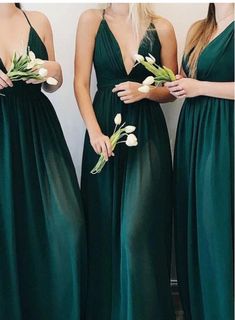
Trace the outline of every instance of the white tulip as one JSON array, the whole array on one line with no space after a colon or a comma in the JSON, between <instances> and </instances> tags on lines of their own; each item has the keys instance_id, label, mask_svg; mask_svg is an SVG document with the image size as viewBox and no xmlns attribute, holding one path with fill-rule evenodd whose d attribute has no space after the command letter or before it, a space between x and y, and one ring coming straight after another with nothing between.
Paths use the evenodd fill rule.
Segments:
<instances>
[{"instance_id":1,"label":"white tulip","mask_svg":"<svg viewBox=\"0 0 235 320\"><path fill-rule=\"evenodd\" d=\"M33 60L27 64L27 68L28 70L32 69L35 65L35 61Z\"/></svg>"},{"instance_id":2,"label":"white tulip","mask_svg":"<svg viewBox=\"0 0 235 320\"><path fill-rule=\"evenodd\" d=\"M43 78L47 76L48 72L48 70L44 68L40 68L38 71L38 73L42 78L43 76Z\"/></svg>"},{"instance_id":3,"label":"white tulip","mask_svg":"<svg viewBox=\"0 0 235 320\"><path fill-rule=\"evenodd\" d=\"M154 61L155 64L156 61L155 57L149 53L148 52L149 57Z\"/></svg>"},{"instance_id":4,"label":"white tulip","mask_svg":"<svg viewBox=\"0 0 235 320\"><path fill-rule=\"evenodd\" d=\"M129 134L126 141L126 145L130 147L135 146L139 145L138 144L138 143L137 139L135 135L131 133L132 134Z\"/></svg>"},{"instance_id":5,"label":"white tulip","mask_svg":"<svg viewBox=\"0 0 235 320\"><path fill-rule=\"evenodd\" d=\"M149 76L142 82L144 86L145 85L150 85L154 83L155 81L153 76Z\"/></svg>"},{"instance_id":6,"label":"white tulip","mask_svg":"<svg viewBox=\"0 0 235 320\"><path fill-rule=\"evenodd\" d=\"M150 91L150 87L148 85L144 85L140 87L139 86L138 91L140 91L142 93L148 93Z\"/></svg>"},{"instance_id":7,"label":"white tulip","mask_svg":"<svg viewBox=\"0 0 235 320\"><path fill-rule=\"evenodd\" d=\"M135 131L136 127L134 126L129 125L124 128L126 133L131 133Z\"/></svg>"},{"instance_id":8,"label":"white tulip","mask_svg":"<svg viewBox=\"0 0 235 320\"><path fill-rule=\"evenodd\" d=\"M116 125L120 125L122 120L121 113L119 113L115 116L114 121L114 122Z\"/></svg>"},{"instance_id":9,"label":"white tulip","mask_svg":"<svg viewBox=\"0 0 235 320\"><path fill-rule=\"evenodd\" d=\"M145 57L146 61L151 64L154 64L155 62L155 58L153 61L153 59L149 57Z\"/></svg>"},{"instance_id":10,"label":"white tulip","mask_svg":"<svg viewBox=\"0 0 235 320\"><path fill-rule=\"evenodd\" d=\"M58 82L55 78L51 77L48 77L46 81L49 85L57 85L58 83Z\"/></svg>"},{"instance_id":11,"label":"white tulip","mask_svg":"<svg viewBox=\"0 0 235 320\"><path fill-rule=\"evenodd\" d=\"M144 57L143 56L139 54L135 54L134 56L134 60L139 62L139 63L144 60Z\"/></svg>"},{"instance_id":12,"label":"white tulip","mask_svg":"<svg viewBox=\"0 0 235 320\"><path fill-rule=\"evenodd\" d=\"M29 51L28 55L31 61L33 61L37 58L36 57L33 51Z\"/></svg>"},{"instance_id":13,"label":"white tulip","mask_svg":"<svg viewBox=\"0 0 235 320\"><path fill-rule=\"evenodd\" d=\"M35 62L37 65L41 65L45 63L45 61L41 59L37 58L36 57Z\"/></svg>"}]
</instances>

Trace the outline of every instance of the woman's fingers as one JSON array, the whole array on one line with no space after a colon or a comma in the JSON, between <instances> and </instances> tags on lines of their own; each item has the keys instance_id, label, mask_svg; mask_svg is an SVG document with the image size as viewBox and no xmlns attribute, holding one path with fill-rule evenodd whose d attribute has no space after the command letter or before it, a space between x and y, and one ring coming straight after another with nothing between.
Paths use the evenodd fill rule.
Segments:
<instances>
[{"instance_id":1,"label":"woman's fingers","mask_svg":"<svg viewBox=\"0 0 235 320\"><path fill-rule=\"evenodd\" d=\"M179 85L179 81L171 81L173 82L168 82L164 83L164 86L168 87L166 88L171 88Z\"/></svg>"},{"instance_id":2,"label":"woman's fingers","mask_svg":"<svg viewBox=\"0 0 235 320\"><path fill-rule=\"evenodd\" d=\"M184 77L181 75L176 75L176 80L182 79Z\"/></svg>"},{"instance_id":3,"label":"woman's fingers","mask_svg":"<svg viewBox=\"0 0 235 320\"><path fill-rule=\"evenodd\" d=\"M108 155L109 158L112 154L112 146L109 138L107 137L106 136L105 143Z\"/></svg>"},{"instance_id":4,"label":"woman's fingers","mask_svg":"<svg viewBox=\"0 0 235 320\"><path fill-rule=\"evenodd\" d=\"M3 89L8 87L7 83L1 78L0 79L0 84Z\"/></svg>"},{"instance_id":5,"label":"woman's fingers","mask_svg":"<svg viewBox=\"0 0 235 320\"><path fill-rule=\"evenodd\" d=\"M182 91L172 92L171 93L172 95L179 99L181 99L186 98L186 94L185 90L180 90Z\"/></svg>"},{"instance_id":6,"label":"woman's fingers","mask_svg":"<svg viewBox=\"0 0 235 320\"><path fill-rule=\"evenodd\" d=\"M125 90L123 91L119 91L117 94L118 97L122 97L130 94L130 90Z\"/></svg>"},{"instance_id":7,"label":"woman's fingers","mask_svg":"<svg viewBox=\"0 0 235 320\"><path fill-rule=\"evenodd\" d=\"M169 88L169 91L172 92L177 92L183 90L183 88L182 87L178 85L179 86L176 86Z\"/></svg>"},{"instance_id":8,"label":"woman's fingers","mask_svg":"<svg viewBox=\"0 0 235 320\"><path fill-rule=\"evenodd\" d=\"M12 87L13 85L12 81L11 81L7 75L1 70L0 71L0 79L7 85L3 87L5 87L9 86ZM2 81L1 84L2 86Z\"/></svg>"},{"instance_id":9,"label":"woman's fingers","mask_svg":"<svg viewBox=\"0 0 235 320\"><path fill-rule=\"evenodd\" d=\"M102 150L102 149L99 143L95 143L93 147L95 151L97 154L101 154Z\"/></svg>"},{"instance_id":10,"label":"woman's fingers","mask_svg":"<svg viewBox=\"0 0 235 320\"><path fill-rule=\"evenodd\" d=\"M112 146L110 140L108 136L102 135L102 136L98 138L95 142L92 143L92 146L96 153L100 155L101 154L103 155L106 161L107 161L110 156L112 156Z\"/></svg>"},{"instance_id":11,"label":"woman's fingers","mask_svg":"<svg viewBox=\"0 0 235 320\"><path fill-rule=\"evenodd\" d=\"M121 99L119 100L124 101L129 100L133 98L133 96L129 95L127 95L119 98Z\"/></svg>"},{"instance_id":12,"label":"woman's fingers","mask_svg":"<svg viewBox=\"0 0 235 320\"><path fill-rule=\"evenodd\" d=\"M26 79L26 84L39 84L45 82L45 80L30 79L28 79L27 81Z\"/></svg>"},{"instance_id":13,"label":"woman's fingers","mask_svg":"<svg viewBox=\"0 0 235 320\"><path fill-rule=\"evenodd\" d=\"M102 141L101 143L102 153L104 157L105 160L107 161L109 157L108 154L108 152L105 141Z\"/></svg>"}]
</instances>

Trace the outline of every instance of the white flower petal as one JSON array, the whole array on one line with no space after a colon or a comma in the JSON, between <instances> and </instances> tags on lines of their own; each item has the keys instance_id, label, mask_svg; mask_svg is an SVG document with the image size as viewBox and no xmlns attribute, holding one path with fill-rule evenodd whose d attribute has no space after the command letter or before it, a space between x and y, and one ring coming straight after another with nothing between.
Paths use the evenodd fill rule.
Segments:
<instances>
[{"instance_id":1,"label":"white flower petal","mask_svg":"<svg viewBox=\"0 0 235 320\"><path fill-rule=\"evenodd\" d=\"M144 57L143 56L139 54L135 54L133 57L135 61L136 61L140 62L144 60Z\"/></svg>"},{"instance_id":2,"label":"white flower petal","mask_svg":"<svg viewBox=\"0 0 235 320\"><path fill-rule=\"evenodd\" d=\"M38 71L38 73L42 78L43 76L43 78L47 76L48 72L48 70L44 68L40 68Z\"/></svg>"},{"instance_id":3,"label":"white flower petal","mask_svg":"<svg viewBox=\"0 0 235 320\"><path fill-rule=\"evenodd\" d=\"M31 61L33 61L37 58L36 57L33 51L29 51L28 55Z\"/></svg>"},{"instance_id":4,"label":"white flower petal","mask_svg":"<svg viewBox=\"0 0 235 320\"><path fill-rule=\"evenodd\" d=\"M115 116L114 121L116 125L120 125L122 120L121 113L119 113Z\"/></svg>"},{"instance_id":5,"label":"white flower petal","mask_svg":"<svg viewBox=\"0 0 235 320\"><path fill-rule=\"evenodd\" d=\"M129 134L126 141L126 145L130 147L135 146L137 146L138 142L136 137L135 135L131 133L132 134Z\"/></svg>"},{"instance_id":6,"label":"white flower petal","mask_svg":"<svg viewBox=\"0 0 235 320\"><path fill-rule=\"evenodd\" d=\"M150 87L148 85L144 85L140 87L139 86L138 91L139 91L143 93L148 93L150 91Z\"/></svg>"},{"instance_id":7,"label":"white flower petal","mask_svg":"<svg viewBox=\"0 0 235 320\"><path fill-rule=\"evenodd\" d=\"M58 82L55 78L51 77L48 77L46 81L49 85L57 85L58 83Z\"/></svg>"},{"instance_id":8,"label":"white flower petal","mask_svg":"<svg viewBox=\"0 0 235 320\"><path fill-rule=\"evenodd\" d=\"M35 66L35 62L34 61L30 61L27 65L27 68L28 70L33 68Z\"/></svg>"},{"instance_id":9,"label":"white flower petal","mask_svg":"<svg viewBox=\"0 0 235 320\"><path fill-rule=\"evenodd\" d=\"M36 57L35 62L37 65L41 65L45 63L45 61L41 59L37 58Z\"/></svg>"},{"instance_id":10,"label":"white flower petal","mask_svg":"<svg viewBox=\"0 0 235 320\"><path fill-rule=\"evenodd\" d=\"M144 86L145 85L150 85L154 83L155 81L153 76L149 76L142 82Z\"/></svg>"},{"instance_id":11,"label":"white flower petal","mask_svg":"<svg viewBox=\"0 0 235 320\"><path fill-rule=\"evenodd\" d=\"M148 52L149 57L154 61L155 64L156 61L155 57L149 53Z\"/></svg>"},{"instance_id":12,"label":"white flower petal","mask_svg":"<svg viewBox=\"0 0 235 320\"><path fill-rule=\"evenodd\" d=\"M151 64L154 64L155 62L155 58L153 61L153 59L149 57L145 57L146 61Z\"/></svg>"},{"instance_id":13,"label":"white flower petal","mask_svg":"<svg viewBox=\"0 0 235 320\"><path fill-rule=\"evenodd\" d=\"M131 133L135 131L136 129L136 127L134 126L129 125L125 127L125 132L127 133Z\"/></svg>"}]
</instances>

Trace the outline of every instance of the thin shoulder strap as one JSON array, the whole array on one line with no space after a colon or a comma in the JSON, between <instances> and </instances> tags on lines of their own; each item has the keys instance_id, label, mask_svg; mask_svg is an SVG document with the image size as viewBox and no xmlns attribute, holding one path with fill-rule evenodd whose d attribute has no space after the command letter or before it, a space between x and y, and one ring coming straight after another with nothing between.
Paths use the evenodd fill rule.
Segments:
<instances>
[{"instance_id":1,"label":"thin shoulder strap","mask_svg":"<svg viewBox=\"0 0 235 320\"><path fill-rule=\"evenodd\" d=\"M104 21L105 19L105 15L106 11L107 10L103 9L102 17Z\"/></svg>"},{"instance_id":2,"label":"thin shoulder strap","mask_svg":"<svg viewBox=\"0 0 235 320\"><path fill-rule=\"evenodd\" d=\"M32 27L32 26L28 17L24 11L22 10L23 13L30 27Z\"/></svg>"}]
</instances>

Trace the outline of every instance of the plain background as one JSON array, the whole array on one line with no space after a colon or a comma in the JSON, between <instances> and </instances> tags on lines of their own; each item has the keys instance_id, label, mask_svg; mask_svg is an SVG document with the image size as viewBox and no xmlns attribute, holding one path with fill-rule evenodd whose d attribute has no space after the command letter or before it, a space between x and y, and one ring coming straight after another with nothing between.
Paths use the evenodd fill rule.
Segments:
<instances>
[{"instance_id":1,"label":"plain background","mask_svg":"<svg viewBox=\"0 0 235 320\"><path fill-rule=\"evenodd\" d=\"M23 9L40 11L46 14L51 23L53 31L56 56L57 61L61 64L64 77L64 82L62 87L55 93L48 95L54 106L58 116L67 142L72 156L79 180L80 178L82 153L85 128L75 101L73 89L73 73L75 42L76 28L80 14L87 9L92 8L100 8L106 6L101 4L82 3L64 4L65 3L58 4L38 3L28 4L23 4ZM178 59L180 64L183 49L187 32L191 24L200 19L205 17L207 13L208 4L202 4L196 3L192 4L184 3L157 3L153 5L156 9L156 13L168 19L173 25L175 29L178 45ZM172 149L174 148L175 135L179 113L182 105L182 101L177 101L167 104L163 104L162 106L166 119L170 137ZM93 96L96 89L96 80L93 72L91 91Z\"/></svg>"}]
</instances>

